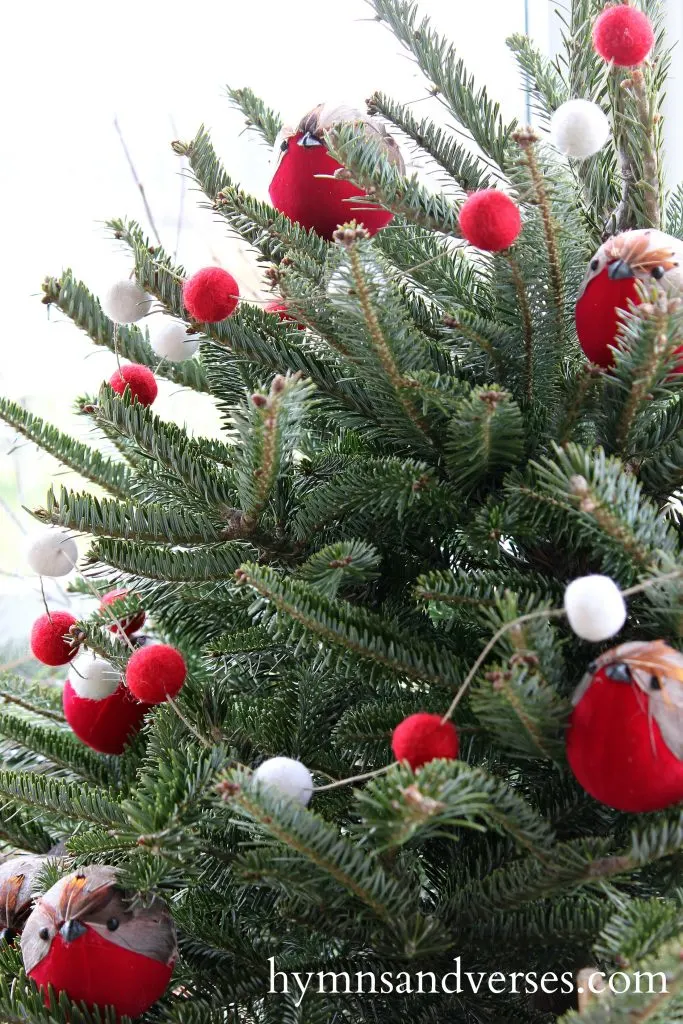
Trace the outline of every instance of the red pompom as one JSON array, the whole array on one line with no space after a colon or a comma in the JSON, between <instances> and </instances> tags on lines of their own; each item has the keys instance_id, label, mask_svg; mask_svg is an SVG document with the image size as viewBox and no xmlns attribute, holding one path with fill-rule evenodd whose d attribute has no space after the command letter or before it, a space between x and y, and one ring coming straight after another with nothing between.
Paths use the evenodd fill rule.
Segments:
<instances>
[{"instance_id":1,"label":"red pompom","mask_svg":"<svg viewBox=\"0 0 683 1024\"><path fill-rule=\"evenodd\" d=\"M183 301L187 310L195 320L206 323L216 323L230 316L236 309L239 299L239 287L234 277L222 268L216 267L208 267L200 270L185 282L183 288Z\"/></svg>"},{"instance_id":2,"label":"red pompom","mask_svg":"<svg viewBox=\"0 0 683 1024\"><path fill-rule=\"evenodd\" d=\"M153 705L140 702L131 694L122 681L113 694L98 700L78 696L68 679L63 688L63 708L66 719L74 734L85 744L100 753L120 755L141 727L145 715Z\"/></svg>"},{"instance_id":3,"label":"red pompom","mask_svg":"<svg viewBox=\"0 0 683 1024\"><path fill-rule=\"evenodd\" d=\"M148 367L138 364L128 364L116 370L108 382L116 394L123 395L127 385L132 394L142 405L147 406L151 405L157 397L158 391L157 383L153 373Z\"/></svg>"},{"instance_id":4,"label":"red pompom","mask_svg":"<svg viewBox=\"0 0 683 1024\"><path fill-rule=\"evenodd\" d=\"M288 307L287 304L281 301L274 301L267 303L264 307L264 311L277 316L282 321L288 321L294 323L296 323L299 330L304 330L305 326L297 321L288 311Z\"/></svg>"},{"instance_id":5,"label":"red pompom","mask_svg":"<svg viewBox=\"0 0 683 1024\"><path fill-rule=\"evenodd\" d=\"M269 195L274 207L307 230L314 230L329 241L339 226L354 219L363 225L372 236L394 219L392 213L368 202L366 193L356 185L342 177L331 177L343 167L333 159L324 145L305 146L299 144L305 135L302 131L289 139L289 145L276 170L269 188Z\"/></svg>"},{"instance_id":6,"label":"red pompom","mask_svg":"<svg viewBox=\"0 0 683 1024\"><path fill-rule=\"evenodd\" d=\"M457 757L459 744L456 729L450 721L442 722L442 716L428 713L418 713L408 717L395 728L392 738L392 749L397 761L407 761L414 770L435 758L444 758L453 759Z\"/></svg>"},{"instance_id":7,"label":"red pompom","mask_svg":"<svg viewBox=\"0 0 683 1024\"><path fill-rule=\"evenodd\" d=\"M630 67L641 64L648 55L654 44L654 33L652 25L646 14L637 8L623 4L605 9L596 19L593 29L593 44L596 51L605 60L622 67Z\"/></svg>"},{"instance_id":8,"label":"red pompom","mask_svg":"<svg viewBox=\"0 0 683 1024\"><path fill-rule=\"evenodd\" d=\"M126 668L126 682L132 694L140 700L153 704L161 703L169 696L174 697L183 686L187 671L185 661L178 650L168 645L156 644L141 648L132 655Z\"/></svg>"},{"instance_id":9,"label":"red pompom","mask_svg":"<svg viewBox=\"0 0 683 1024\"><path fill-rule=\"evenodd\" d=\"M44 664L51 666L60 666L68 663L77 651L77 646L72 647L67 636L71 627L76 624L76 618L68 612L58 611L40 617L33 625L30 638L30 644L32 652L37 659Z\"/></svg>"},{"instance_id":10,"label":"red pompom","mask_svg":"<svg viewBox=\"0 0 683 1024\"><path fill-rule=\"evenodd\" d=\"M683 800L683 761L674 755L664 741L658 724L649 712L648 696L632 681L616 681L608 676L608 667L599 670L573 710L567 735L567 755L569 764L579 783L589 794L602 803L619 810L638 813L666 808Z\"/></svg>"},{"instance_id":11,"label":"red pompom","mask_svg":"<svg viewBox=\"0 0 683 1024\"><path fill-rule=\"evenodd\" d=\"M146 620L146 615L143 609L137 613L120 619L122 628L124 633L129 636L141 629ZM117 600L126 598L130 593L124 589L114 589L103 596L101 600L101 607L104 608L111 605ZM109 628L112 633L119 634L119 626L113 623Z\"/></svg>"},{"instance_id":12,"label":"red pompom","mask_svg":"<svg viewBox=\"0 0 683 1024\"><path fill-rule=\"evenodd\" d=\"M522 225L519 207L505 194L493 188L472 193L461 207L459 221L463 236L469 244L486 251L498 252L509 248L520 234Z\"/></svg>"}]
</instances>

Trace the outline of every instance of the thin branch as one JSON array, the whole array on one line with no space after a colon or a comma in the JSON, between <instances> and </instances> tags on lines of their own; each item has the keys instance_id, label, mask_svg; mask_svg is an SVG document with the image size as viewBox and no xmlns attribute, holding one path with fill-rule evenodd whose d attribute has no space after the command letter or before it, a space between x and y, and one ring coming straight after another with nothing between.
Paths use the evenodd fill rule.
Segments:
<instances>
[{"instance_id":1,"label":"thin branch","mask_svg":"<svg viewBox=\"0 0 683 1024\"><path fill-rule=\"evenodd\" d=\"M135 183L140 193L145 211L153 233L159 245L162 245L161 239L157 229L149 203L147 199L144 187L138 176L137 172L118 122L118 118L114 117L114 126L119 138L128 164Z\"/></svg>"}]
</instances>

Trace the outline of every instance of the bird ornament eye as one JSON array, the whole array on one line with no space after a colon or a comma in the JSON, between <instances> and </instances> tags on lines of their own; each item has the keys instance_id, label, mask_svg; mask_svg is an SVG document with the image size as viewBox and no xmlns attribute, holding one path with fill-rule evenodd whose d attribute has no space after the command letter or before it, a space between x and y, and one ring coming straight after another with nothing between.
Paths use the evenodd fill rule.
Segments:
<instances>
[{"instance_id":1,"label":"bird ornament eye","mask_svg":"<svg viewBox=\"0 0 683 1024\"><path fill-rule=\"evenodd\" d=\"M661 280L664 276L666 272L664 266L655 266L651 272L651 276L656 280Z\"/></svg>"},{"instance_id":2,"label":"bird ornament eye","mask_svg":"<svg viewBox=\"0 0 683 1024\"><path fill-rule=\"evenodd\" d=\"M281 142L279 148L282 153L286 152L288 150L289 146L289 140L285 137Z\"/></svg>"},{"instance_id":3,"label":"bird ornament eye","mask_svg":"<svg viewBox=\"0 0 683 1024\"><path fill-rule=\"evenodd\" d=\"M599 259L600 258L596 257L591 261L590 266L591 271L597 271L599 267L600 263Z\"/></svg>"},{"instance_id":4,"label":"bird ornament eye","mask_svg":"<svg viewBox=\"0 0 683 1024\"><path fill-rule=\"evenodd\" d=\"M319 147L324 144L314 135L310 131L306 131L302 136L297 145L307 148Z\"/></svg>"}]
</instances>

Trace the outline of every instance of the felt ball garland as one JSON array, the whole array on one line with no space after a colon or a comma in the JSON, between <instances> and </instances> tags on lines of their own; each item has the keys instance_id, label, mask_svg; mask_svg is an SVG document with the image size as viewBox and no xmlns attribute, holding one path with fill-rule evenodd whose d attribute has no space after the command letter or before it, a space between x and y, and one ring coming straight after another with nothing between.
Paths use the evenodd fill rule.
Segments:
<instances>
[{"instance_id":1,"label":"felt ball garland","mask_svg":"<svg viewBox=\"0 0 683 1024\"><path fill-rule=\"evenodd\" d=\"M101 303L103 311L107 317L116 323L123 324L133 323L139 320L149 312L153 299L143 291L135 281L127 279L114 283L106 293Z\"/></svg>"},{"instance_id":2,"label":"felt ball garland","mask_svg":"<svg viewBox=\"0 0 683 1024\"><path fill-rule=\"evenodd\" d=\"M216 323L232 315L237 307L239 299L239 288L236 280L230 273L220 267L207 267L198 271L183 284L183 302L188 312L195 320L206 323Z\"/></svg>"},{"instance_id":3,"label":"felt ball garland","mask_svg":"<svg viewBox=\"0 0 683 1024\"><path fill-rule=\"evenodd\" d=\"M562 104L553 114L550 124L552 142L560 152L569 157L583 160L597 153L607 141L610 135L610 125L608 117L597 104L583 99L575 99Z\"/></svg>"},{"instance_id":4,"label":"felt ball garland","mask_svg":"<svg viewBox=\"0 0 683 1024\"><path fill-rule=\"evenodd\" d=\"M26 558L31 570L39 575L54 578L65 576L73 570L78 558L78 550L75 542L66 529L59 527L42 527L27 537L26 546Z\"/></svg>"},{"instance_id":5,"label":"felt ball garland","mask_svg":"<svg viewBox=\"0 0 683 1024\"><path fill-rule=\"evenodd\" d=\"M626 621L627 611L626 604L618 586L611 578L601 575L590 575L573 580L565 589L564 606L570 627L580 638L593 642L599 642L610 638L620 631Z\"/></svg>"},{"instance_id":6,"label":"felt ball garland","mask_svg":"<svg viewBox=\"0 0 683 1024\"><path fill-rule=\"evenodd\" d=\"M406 761L414 770L434 759L440 758L457 759L459 744L456 729L450 721L443 722L441 714L417 713L408 717L395 728L392 737L392 749L397 761Z\"/></svg>"},{"instance_id":7,"label":"felt ball garland","mask_svg":"<svg viewBox=\"0 0 683 1024\"><path fill-rule=\"evenodd\" d=\"M53 666L65 665L72 660L77 651L77 646L72 643L68 632L77 622L76 618L68 612L62 611L55 611L40 617L34 622L30 636L30 644L31 650L36 659L46 665Z\"/></svg>"},{"instance_id":8,"label":"felt ball garland","mask_svg":"<svg viewBox=\"0 0 683 1024\"><path fill-rule=\"evenodd\" d=\"M151 405L157 397L158 391L157 383L153 373L148 367L138 364L129 364L116 369L109 381L109 385L118 395L123 395L128 386L132 395L139 403L145 406Z\"/></svg>"},{"instance_id":9,"label":"felt ball garland","mask_svg":"<svg viewBox=\"0 0 683 1024\"><path fill-rule=\"evenodd\" d=\"M200 335L196 333L190 334L185 324L177 321L172 321L165 324L157 331L153 335L150 343L153 350L159 357L174 362L181 362L191 359L198 349L200 342Z\"/></svg>"},{"instance_id":10,"label":"felt ball garland","mask_svg":"<svg viewBox=\"0 0 683 1024\"><path fill-rule=\"evenodd\" d=\"M649 18L644 12L627 4L621 4L604 9L595 21L592 36L595 50L605 60L621 67L632 67L641 64L649 54L654 44L654 31Z\"/></svg>"},{"instance_id":11,"label":"felt ball garland","mask_svg":"<svg viewBox=\"0 0 683 1024\"><path fill-rule=\"evenodd\" d=\"M310 771L301 761L287 757L279 756L264 761L253 773L252 780L255 785L261 785L274 788L284 795L293 799L305 806L309 803L313 792L313 779Z\"/></svg>"},{"instance_id":12,"label":"felt ball garland","mask_svg":"<svg viewBox=\"0 0 683 1024\"><path fill-rule=\"evenodd\" d=\"M187 670L184 659L180 652L172 646L164 644L155 644L137 649L132 655L126 669L126 683L130 691L138 700L151 704L163 703L167 697L174 697L181 689L185 681Z\"/></svg>"},{"instance_id":13,"label":"felt ball garland","mask_svg":"<svg viewBox=\"0 0 683 1024\"><path fill-rule=\"evenodd\" d=\"M471 194L461 207L459 218L460 228L463 236L469 244L486 251L493 252L503 251L511 246L520 234L522 225L520 210L516 203L504 193L494 189L486 189Z\"/></svg>"}]
</instances>

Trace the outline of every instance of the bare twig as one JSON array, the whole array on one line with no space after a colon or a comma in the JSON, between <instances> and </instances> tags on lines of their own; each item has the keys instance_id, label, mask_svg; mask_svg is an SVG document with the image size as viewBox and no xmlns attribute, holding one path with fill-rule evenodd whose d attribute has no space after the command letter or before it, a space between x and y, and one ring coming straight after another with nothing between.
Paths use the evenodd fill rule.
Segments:
<instances>
[{"instance_id":1,"label":"bare twig","mask_svg":"<svg viewBox=\"0 0 683 1024\"><path fill-rule=\"evenodd\" d=\"M115 116L114 121L114 126L118 135L128 164L135 183L140 193L145 211L153 233L159 246L163 245L162 244L149 203L147 199L144 187L139 178L117 119Z\"/></svg>"}]
</instances>

